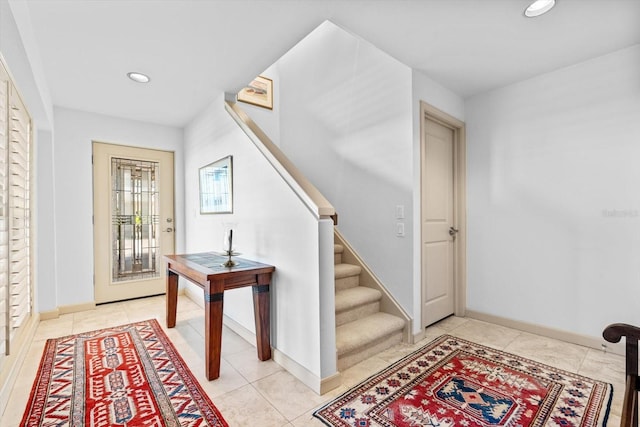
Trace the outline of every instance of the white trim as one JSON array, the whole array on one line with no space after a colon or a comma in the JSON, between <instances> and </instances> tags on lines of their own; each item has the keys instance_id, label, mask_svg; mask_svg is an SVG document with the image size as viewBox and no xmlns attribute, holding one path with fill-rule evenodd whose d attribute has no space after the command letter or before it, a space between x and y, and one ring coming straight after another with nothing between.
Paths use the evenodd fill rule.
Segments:
<instances>
[{"instance_id":1,"label":"white trim","mask_svg":"<svg viewBox=\"0 0 640 427\"><path fill-rule=\"evenodd\" d=\"M607 351L618 355L625 356L625 347L624 340L619 343L612 343L608 342L602 337L596 337L579 334L563 330L534 324L515 320L471 310L466 310L466 316L470 318L534 334L599 350L603 350L603 343Z\"/></svg>"},{"instance_id":2,"label":"white trim","mask_svg":"<svg viewBox=\"0 0 640 427\"><path fill-rule=\"evenodd\" d=\"M58 318L60 314L60 309L56 307L55 309L46 311L43 311L39 313L40 317L40 320L49 320Z\"/></svg>"},{"instance_id":3,"label":"white trim","mask_svg":"<svg viewBox=\"0 0 640 427\"><path fill-rule=\"evenodd\" d=\"M246 341L253 346L256 347L256 337L255 333L250 330L246 328L242 325L226 315L223 314L223 324L237 334Z\"/></svg>"},{"instance_id":4,"label":"white trim","mask_svg":"<svg viewBox=\"0 0 640 427\"><path fill-rule=\"evenodd\" d=\"M278 364L315 392L321 394L326 392L341 385L341 377L339 373L331 376L325 379L320 378L282 352L272 347L272 359ZM255 347L256 337L254 333L227 316L223 315L223 324Z\"/></svg>"},{"instance_id":5,"label":"white trim","mask_svg":"<svg viewBox=\"0 0 640 427\"><path fill-rule=\"evenodd\" d=\"M320 378L282 352L277 349L272 347L272 359L295 377L314 391L319 394L323 394L338 387L342 384L341 374L337 373L326 378ZM241 337L255 347L256 337L254 333L226 315L223 315L223 324ZM185 295L201 307L204 307L204 302L201 295L196 295L192 287L185 287Z\"/></svg>"},{"instance_id":6,"label":"white trim","mask_svg":"<svg viewBox=\"0 0 640 427\"><path fill-rule=\"evenodd\" d=\"M66 314L80 312L90 310L97 308L95 302L88 302L86 303L77 304L71 305L67 305L58 307L59 313L62 314Z\"/></svg>"},{"instance_id":7,"label":"white trim","mask_svg":"<svg viewBox=\"0 0 640 427\"><path fill-rule=\"evenodd\" d=\"M454 248L456 264L454 268L454 314L461 317L465 317L466 305L467 282L466 259L467 222L466 217L466 130L464 122L437 108L423 101L420 101L420 169L422 178L425 166L422 161L425 142L424 137L424 127L427 119L435 121L451 129L454 133L454 222L459 231L454 242ZM420 244L420 253L419 257L420 267L420 317L419 321L422 329L426 327L424 323L422 287L423 283L422 279L423 271L422 244ZM420 206L422 206L423 195L422 188L420 188ZM420 209L420 219L422 225L424 221L422 209ZM422 243L423 229L420 225L420 243ZM421 177L419 185L423 183Z\"/></svg>"},{"instance_id":8,"label":"white trim","mask_svg":"<svg viewBox=\"0 0 640 427\"><path fill-rule=\"evenodd\" d=\"M320 388L320 395L322 395L337 388L342 385L342 377L340 372L326 378L321 379Z\"/></svg>"}]
</instances>

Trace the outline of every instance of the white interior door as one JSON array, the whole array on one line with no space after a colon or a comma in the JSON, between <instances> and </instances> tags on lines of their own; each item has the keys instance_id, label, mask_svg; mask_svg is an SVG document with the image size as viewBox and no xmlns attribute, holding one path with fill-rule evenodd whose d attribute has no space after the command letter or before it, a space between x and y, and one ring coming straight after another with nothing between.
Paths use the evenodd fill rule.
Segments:
<instances>
[{"instance_id":1,"label":"white interior door","mask_svg":"<svg viewBox=\"0 0 640 427\"><path fill-rule=\"evenodd\" d=\"M172 152L93 142L94 227L94 286L96 304L165 293L165 272L163 255L174 253L174 161Z\"/></svg>"},{"instance_id":2,"label":"white interior door","mask_svg":"<svg viewBox=\"0 0 640 427\"><path fill-rule=\"evenodd\" d=\"M429 325L454 313L455 303L454 260L454 242L456 230L454 222L454 130L427 118L423 127L423 136L422 213L422 308L423 326Z\"/></svg>"}]
</instances>

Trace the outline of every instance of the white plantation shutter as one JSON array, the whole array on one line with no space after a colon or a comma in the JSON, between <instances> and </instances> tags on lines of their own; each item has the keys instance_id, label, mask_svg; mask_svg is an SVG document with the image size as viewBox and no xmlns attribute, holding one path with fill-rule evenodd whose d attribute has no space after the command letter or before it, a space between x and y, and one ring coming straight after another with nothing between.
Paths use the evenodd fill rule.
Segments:
<instances>
[{"instance_id":1,"label":"white plantation shutter","mask_svg":"<svg viewBox=\"0 0 640 427\"><path fill-rule=\"evenodd\" d=\"M30 156L31 122L28 114L20 99L13 88L10 93L9 106L10 127L8 156L9 224L9 276L10 298L11 328L11 338L31 313L30 238Z\"/></svg>"},{"instance_id":2,"label":"white plantation shutter","mask_svg":"<svg viewBox=\"0 0 640 427\"><path fill-rule=\"evenodd\" d=\"M0 369L6 356L13 353L12 342L21 331L22 327L32 314L32 294L30 248L30 179L31 119L14 86L4 66L0 62Z\"/></svg>"},{"instance_id":3,"label":"white plantation shutter","mask_svg":"<svg viewBox=\"0 0 640 427\"><path fill-rule=\"evenodd\" d=\"M8 276L7 272L8 268L8 246L6 213L7 191L7 165L8 125L8 80L5 71L0 63L0 367L8 351L8 344L10 323L9 318L9 293Z\"/></svg>"}]
</instances>

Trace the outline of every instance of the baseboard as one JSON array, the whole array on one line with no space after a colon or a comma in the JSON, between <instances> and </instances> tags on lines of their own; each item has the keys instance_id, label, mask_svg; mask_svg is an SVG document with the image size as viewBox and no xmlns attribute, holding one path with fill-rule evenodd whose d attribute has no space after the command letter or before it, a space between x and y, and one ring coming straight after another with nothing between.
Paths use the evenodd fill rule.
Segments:
<instances>
[{"instance_id":1,"label":"baseboard","mask_svg":"<svg viewBox=\"0 0 640 427\"><path fill-rule=\"evenodd\" d=\"M57 307L53 310L43 311L39 313L40 320L49 320L58 318L60 315L74 313L83 311L92 310L96 308L96 302L88 302L86 303L76 304ZM180 289L178 293L180 295L185 293L185 289Z\"/></svg>"},{"instance_id":2,"label":"baseboard","mask_svg":"<svg viewBox=\"0 0 640 427\"><path fill-rule=\"evenodd\" d=\"M342 383L340 372L329 377L322 379L318 377L277 349L272 347L272 359L295 377L314 391L319 394L323 394L340 386ZM255 347L256 339L256 334L239 323L227 316L223 314L223 324ZM202 296L199 292L195 292L191 287L185 287L185 295L200 306L204 308L204 304Z\"/></svg>"},{"instance_id":3,"label":"baseboard","mask_svg":"<svg viewBox=\"0 0 640 427\"><path fill-rule=\"evenodd\" d=\"M92 310L96 308L95 302L89 302L85 303L70 305L60 306L52 310L45 311L39 312L39 320L49 320L58 318L60 315Z\"/></svg>"},{"instance_id":4,"label":"baseboard","mask_svg":"<svg viewBox=\"0 0 640 427\"><path fill-rule=\"evenodd\" d=\"M233 331L245 340L255 347L256 345L256 337L255 333L245 327L228 316L223 314L223 324Z\"/></svg>"},{"instance_id":5,"label":"baseboard","mask_svg":"<svg viewBox=\"0 0 640 427\"><path fill-rule=\"evenodd\" d=\"M273 360L277 363L316 393L320 395L329 391L341 385L341 375L338 373L324 379L320 378L276 348L272 352Z\"/></svg>"},{"instance_id":6,"label":"baseboard","mask_svg":"<svg viewBox=\"0 0 640 427\"><path fill-rule=\"evenodd\" d=\"M466 309L466 317L499 325L538 335L563 341L623 356L625 355L625 345L623 342L617 343L611 343L606 341L602 338L584 335L558 329L510 319Z\"/></svg>"},{"instance_id":7,"label":"baseboard","mask_svg":"<svg viewBox=\"0 0 640 427\"><path fill-rule=\"evenodd\" d=\"M318 377L277 349L272 348L272 359L290 373L318 394L323 394L341 385L341 375L338 373L326 378L322 379ZM223 324L255 347L256 337L254 333L226 315L223 315Z\"/></svg>"},{"instance_id":8,"label":"baseboard","mask_svg":"<svg viewBox=\"0 0 640 427\"><path fill-rule=\"evenodd\" d=\"M60 306L58 309L60 314L66 314L79 312L83 311L92 310L96 308L95 302L88 302L84 303L71 305Z\"/></svg>"},{"instance_id":9,"label":"baseboard","mask_svg":"<svg viewBox=\"0 0 640 427\"><path fill-rule=\"evenodd\" d=\"M320 388L320 394L322 395L337 388L342 385L342 377L340 371L332 376L321 379Z\"/></svg>"},{"instance_id":10,"label":"baseboard","mask_svg":"<svg viewBox=\"0 0 640 427\"><path fill-rule=\"evenodd\" d=\"M43 320L49 320L58 318L60 314L60 312L59 308L55 308L54 310L44 311L39 313L41 322Z\"/></svg>"},{"instance_id":11,"label":"baseboard","mask_svg":"<svg viewBox=\"0 0 640 427\"><path fill-rule=\"evenodd\" d=\"M413 343L416 343L420 341L425 338L426 334L426 330L424 329L414 334L413 335Z\"/></svg>"}]
</instances>

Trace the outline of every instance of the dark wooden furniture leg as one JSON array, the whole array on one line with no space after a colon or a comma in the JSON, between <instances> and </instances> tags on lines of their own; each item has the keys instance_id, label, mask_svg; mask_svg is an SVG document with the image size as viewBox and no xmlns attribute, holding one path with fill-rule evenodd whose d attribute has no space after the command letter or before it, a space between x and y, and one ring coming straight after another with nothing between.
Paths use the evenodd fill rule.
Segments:
<instances>
[{"instance_id":1,"label":"dark wooden furniture leg","mask_svg":"<svg viewBox=\"0 0 640 427\"><path fill-rule=\"evenodd\" d=\"M177 300L178 292L178 274L177 274L169 270L167 271L166 288L166 317L167 327L171 328L175 327L176 321Z\"/></svg>"},{"instance_id":2,"label":"dark wooden furniture leg","mask_svg":"<svg viewBox=\"0 0 640 427\"><path fill-rule=\"evenodd\" d=\"M222 337L223 313L223 292L213 293L209 293L205 289L205 352L206 376L208 380L218 379L220 372L221 345Z\"/></svg>"},{"instance_id":3,"label":"dark wooden furniture leg","mask_svg":"<svg viewBox=\"0 0 640 427\"><path fill-rule=\"evenodd\" d=\"M618 323L607 326L603 333L603 337L608 341L614 343L619 342L624 336L626 339L626 349L625 353L626 359L626 384L625 393L623 399L623 405L621 417L621 427L638 427L638 393L640 390L640 379L638 376L638 342L640 339L640 328L632 325Z\"/></svg>"},{"instance_id":4,"label":"dark wooden furniture leg","mask_svg":"<svg viewBox=\"0 0 640 427\"><path fill-rule=\"evenodd\" d=\"M270 335L270 297L269 288L270 274L262 274L258 276L258 284L253 286L253 296L257 349L259 360L264 361L271 358Z\"/></svg>"}]
</instances>

